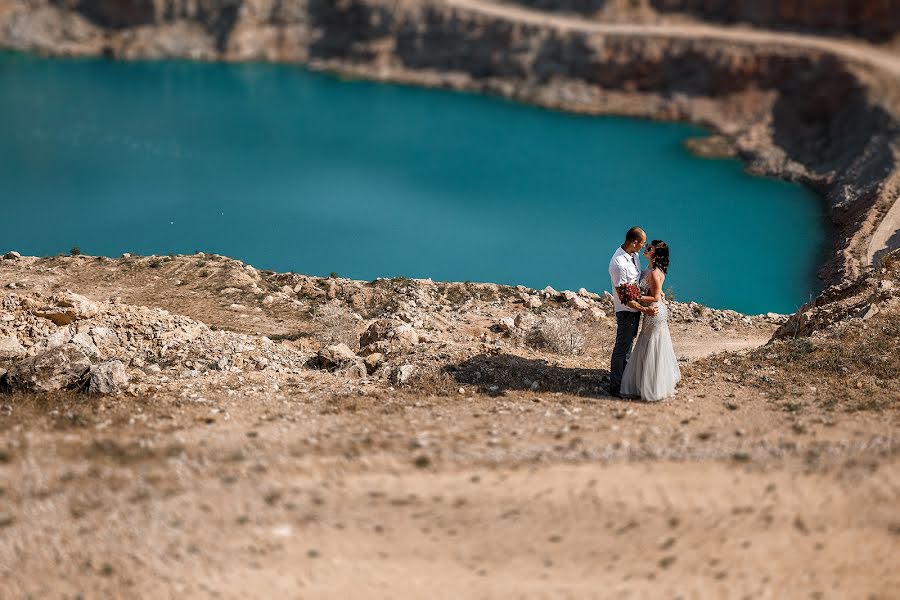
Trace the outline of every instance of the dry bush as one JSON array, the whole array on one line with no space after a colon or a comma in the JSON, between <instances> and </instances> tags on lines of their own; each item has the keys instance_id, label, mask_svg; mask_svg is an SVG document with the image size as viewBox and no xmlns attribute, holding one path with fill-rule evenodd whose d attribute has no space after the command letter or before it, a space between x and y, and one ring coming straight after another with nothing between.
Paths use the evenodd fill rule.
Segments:
<instances>
[{"instance_id":1,"label":"dry bush","mask_svg":"<svg viewBox=\"0 0 900 600\"><path fill-rule=\"evenodd\" d=\"M555 353L565 355L578 355L583 353L586 343L586 332L584 327L568 310L556 309L547 312L541 315L536 323L526 331L524 340L526 344L534 348L547 349Z\"/></svg>"},{"instance_id":2,"label":"dry bush","mask_svg":"<svg viewBox=\"0 0 900 600\"><path fill-rule=\"evenodd\" d=\"M338 299L315 307L312 317L316 326L315 337L325 345L343 343L356 351L359 347L360 325L362 320Z\"/></svg>"},{"instance_id":3,"label":"dry bush","mask_svg":"<svg viewBox=\"0 0 900 600\"><path fill-rule=\"evenodd\" d=\"M867 322L852 321L835 331L820 336L775 341L744 356L729 355L729 363L724 363L722 358L714 358L694 365L701 370L712 368L720 372L729 372L737 376L742 383L763 389L779 400L788 398L798 391L816 388L818 401L825 409L860 410L882 410L900 407L900 355L896 345L900 335L900 312L893 310L882 312ZM787 403L784 410L791 410L792 404Z\"/></svg>"}]
</instances>

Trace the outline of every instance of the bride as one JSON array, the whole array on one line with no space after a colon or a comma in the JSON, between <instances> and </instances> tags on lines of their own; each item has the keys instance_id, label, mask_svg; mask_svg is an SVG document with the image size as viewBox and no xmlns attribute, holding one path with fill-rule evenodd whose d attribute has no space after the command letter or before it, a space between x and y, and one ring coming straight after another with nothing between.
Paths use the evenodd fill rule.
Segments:
<instances>
[{"instance_id":1,"label":"bride","mask_svg":"<svg viewBox=\"0 0 900 600\"><path fill-rule=\"evenodd\" d=\"M646 245L643 255L649 260L649 267L642 273L639 284L642 295L638 301L633 300L627 304L633 308L652 306L658 309L655 316L644 315L641 330L630 359L626 365L620 389L622 396L657 401L672 395L681 377L680 371L673 348L667 321L667 307L662 289L669 263L669 249L665 241L655 240Z\"/></svg>"}]
</instances>

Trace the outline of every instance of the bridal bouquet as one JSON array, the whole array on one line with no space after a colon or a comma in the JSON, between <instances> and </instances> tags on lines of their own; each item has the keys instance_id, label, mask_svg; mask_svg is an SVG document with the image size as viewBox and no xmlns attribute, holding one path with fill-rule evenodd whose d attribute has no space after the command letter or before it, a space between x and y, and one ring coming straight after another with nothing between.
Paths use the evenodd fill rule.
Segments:
<instances>
[{"instance_id":1,"label":"bridal bouquet","mask_svg":"<svg viewBox=\"0 0 900 600\"><path fill-rule=\"evenodd\" d=\"M621 302L625 304L633 300L638 300L641 296L640 288L636 284L626 283L615 288Z\"/></svg>"}]
</instances>

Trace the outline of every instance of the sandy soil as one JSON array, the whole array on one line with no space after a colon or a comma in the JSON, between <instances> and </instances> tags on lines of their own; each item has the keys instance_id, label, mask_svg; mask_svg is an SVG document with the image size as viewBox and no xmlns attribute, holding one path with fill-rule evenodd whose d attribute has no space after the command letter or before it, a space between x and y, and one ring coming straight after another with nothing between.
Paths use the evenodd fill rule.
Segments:
<instances>
[{"instance_id":1,"label":"sandy soil","mask_svg":"<svg viewBox=\"0 0 900 600\"><path fill-rule=\"evenodd\" d=\"M892 598L900 587L900 473L897 410L834 412L815 402L815 385L777 398L693 357L764 343L772 329L737 327L714 331L707 322L672 324L673 336L684 361L684 381L675 397L656 405L607 397L595 384L603 378L612 329L600 322L592 327L599 341L586 355L563 357L482 341L443 348L451 368L445 378L402 389L364 383L313 368L296 373L246 372L195 378L138 397L14 396L0 397L0 592L1 597L342 598ZM174 273L196 269L193 262L140 268L83 258L49 260L26 269L2 264L0 285L16 284L32 291L72 287L99 299L115 293L134 303L168 308L197 318L262 332L297 327L305 317L271 306L261 307L254 321L237 319L223 304L216 273L173 287ZM537 372L546 386L532 393L523 380ZM499 392L484 391L496 380Z\"/></svg>"}]
</instances>

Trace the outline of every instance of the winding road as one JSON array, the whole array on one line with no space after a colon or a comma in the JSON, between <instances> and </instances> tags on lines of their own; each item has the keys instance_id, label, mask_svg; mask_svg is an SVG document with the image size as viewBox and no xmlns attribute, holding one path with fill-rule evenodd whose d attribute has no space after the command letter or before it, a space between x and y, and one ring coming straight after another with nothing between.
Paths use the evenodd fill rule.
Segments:
<instances>
[{"instance_id":1,"label":"winding road","mask_svg":"<svg viewBox=\"0 0 900 600\"><path fill-rule=\"evenodd\" d=\"M870 65L891 74L900 78L900 55L874 47L864 43L824 37L745 28L716 26L697 24L664 24L666 25L597 22L583 17L540 11L504 3L481 0L443 0L449 5L462 9L525 24L555 27L563 31L576 31L593 34L717 40L726 42L788 46L831 53L852 61Z\"/></svg>"}]
</instances>

